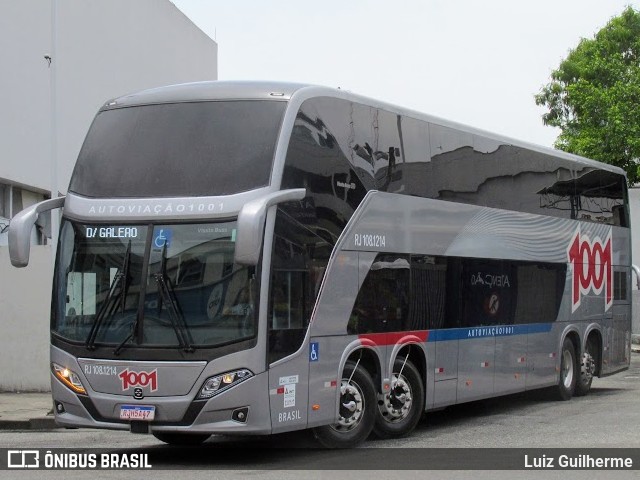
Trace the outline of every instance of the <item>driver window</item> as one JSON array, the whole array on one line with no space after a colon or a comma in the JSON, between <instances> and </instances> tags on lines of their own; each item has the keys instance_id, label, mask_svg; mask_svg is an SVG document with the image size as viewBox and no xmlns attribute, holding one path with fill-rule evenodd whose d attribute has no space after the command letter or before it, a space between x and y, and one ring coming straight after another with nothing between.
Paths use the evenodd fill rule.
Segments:
<instances>
[{"instance_id":1,"label":"driver window","mask_svg":"<svg viewBox=\"0 0 640 480\"><path fill-rule=\"evenodd\" d=\"M274 235L268 317L269 333L269 361L273 362L295 352L302 344L331 249L328 242L280 208L277 214Z\"/></svg>"}]
</instances>

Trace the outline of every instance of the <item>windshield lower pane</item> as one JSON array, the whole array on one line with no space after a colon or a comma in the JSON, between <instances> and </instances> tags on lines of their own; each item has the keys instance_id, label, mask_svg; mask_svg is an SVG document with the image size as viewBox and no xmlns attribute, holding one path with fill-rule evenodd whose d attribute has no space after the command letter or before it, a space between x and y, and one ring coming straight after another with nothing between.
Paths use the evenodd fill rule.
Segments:
<instances>
[{"instance_id":1,"label":"windshield lower pane","mask_svg":"<svg viewBox=\"0 0 640 480\"><path fill-rule=\"evenodd\" d=\"M166 344L179 345L180 331L190 345L218 345L253 336L255 324L254 320L255 290L254 269L234 265L235 222L193 225L163 225L154 227L144 308L145 344Z\"/></svg>"},{"instance_id":2,"label":"windshield lower pane","mask_svg":"<svg viewBox=\"0 0 640 480\"><path fill-rule=\"evenodd\" d=\"M146 226L126 226L80 225L64 222L61 232L57 276L58 297L56 315L54 319L54 331L66 338L76 341L86 341L91 333L97 318L103 318L103 328L97 330L96 342L115 342L119 336L126 335L135 318L138 308L147 230Z\"/></svg>"},{"instance_id":3,"label":"windshield lower pane","mask_svg":"<svg viewBox=\"0 0 640 480\"><path fill-rule=\"evenodd\" d=\"M56 314L53 327L54 332L67 339L84 343L88 346L107 344L121 348L144 347L164 347L190 349L205 346L215 346L232 343L255 335L255 309L257 288L254 269L234 265L235 222L207 224L136 226L105 226L81 225L65 220L62 230L57 272L58 293ZM143 271L145 255L149 255L147 271Z\"/></svg>"}]
</instances>

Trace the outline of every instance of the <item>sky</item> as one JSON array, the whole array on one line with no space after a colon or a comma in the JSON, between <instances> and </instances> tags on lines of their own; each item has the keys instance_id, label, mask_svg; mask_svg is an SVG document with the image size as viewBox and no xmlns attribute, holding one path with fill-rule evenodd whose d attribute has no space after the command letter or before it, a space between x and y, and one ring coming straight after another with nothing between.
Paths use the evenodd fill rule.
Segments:
<instances>
[{"instance_id":1,"label":"sky","mask_svg":"<svg viewBox=\"0 0 640 480\"><path fill-rule=\"evenodd\" d=\"M296 0L170 0L195 24L218 43L218 80L271 80L300 82L335 87L510 137L550 147L560 131L544 125L541 118L545 110L535 105L534 97L549 80L551 73L582 38L590 38L613 17L619 15L627 5L640 9L640 1L616 0L326 0L319 2Z\"/></svg>"}]
</instances>

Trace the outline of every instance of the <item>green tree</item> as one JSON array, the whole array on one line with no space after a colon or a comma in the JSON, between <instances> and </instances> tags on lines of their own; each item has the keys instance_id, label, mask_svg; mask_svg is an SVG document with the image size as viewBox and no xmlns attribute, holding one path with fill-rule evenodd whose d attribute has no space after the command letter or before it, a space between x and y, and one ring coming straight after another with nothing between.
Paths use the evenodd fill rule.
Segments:
<instances>
[{"instance_id":1,"label":"green tree","mask_svg":"<svg viewBox=\"0 0 640 480\"><path fill-rule=\"evenodd\" d=\"M640 13L628 6L620 15L614 18L592 38L581 40L576 48L570 51L567 57L551 75L551 81L535 96L536 103L547 107L548 112L543 115L544 124L561 128L561 133L554 144L556 148L618 166L626 170L630 184L635 184L640 178L638 162L640 158Z\"/></svg>"}]
</instances>

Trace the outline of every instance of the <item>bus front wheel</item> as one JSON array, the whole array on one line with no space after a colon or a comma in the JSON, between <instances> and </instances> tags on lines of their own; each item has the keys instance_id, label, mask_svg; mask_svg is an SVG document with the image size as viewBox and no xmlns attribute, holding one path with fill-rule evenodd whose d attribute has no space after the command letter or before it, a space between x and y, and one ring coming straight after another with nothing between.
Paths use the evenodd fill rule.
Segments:
<instances>
[{"instance_id":1,"label":"bus front wheel","mask_svg":"<svg viewBox=\"0 0 640 480\"><path fill-rule=\"evenodd\" d=\"M375 419L376 395L373 381L366 369L352 362L347 362L344 369L341 380L338 419L337 423L314 428L314 435L321 445L328 448L349 448L355 446L365 440L372 431Z\"/></svg>"},{"instance_id":2,"label":"bus front wheel","mask_svg":"<svg viewBox=\"0 0 640 480\"><path fill-rule=\"evenodd\" d=\"M411 362L402 358L397 358L394 363L391 387L390 392L379 395L378 408L373 432L380 438L400 437L412 431L420 420L424 407L424 388L419 372Z\"/></svg>"}]
</instances>

